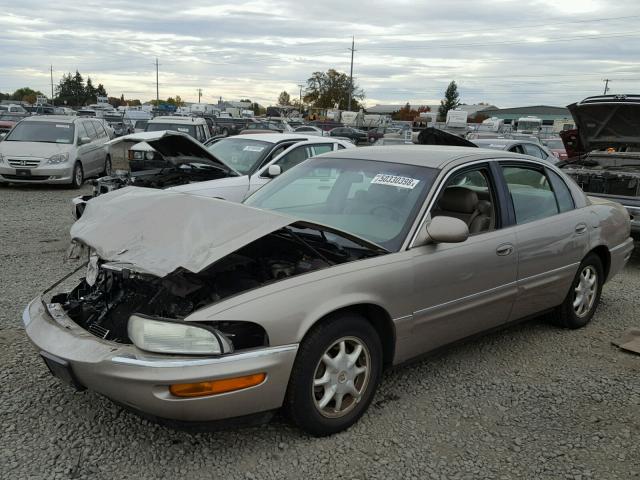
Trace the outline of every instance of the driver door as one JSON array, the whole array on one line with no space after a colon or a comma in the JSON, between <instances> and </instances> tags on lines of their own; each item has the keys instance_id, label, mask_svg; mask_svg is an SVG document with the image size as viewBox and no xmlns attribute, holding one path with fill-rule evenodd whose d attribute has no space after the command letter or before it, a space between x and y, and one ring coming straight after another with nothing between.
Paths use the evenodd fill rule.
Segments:
<instances>
[{"instance_id":1,"label":"driver door","mask_svg":"<svg viewBox=\"0 0 640 480\"><path fill-rule=\"evenodd\" d=\"M420 354L479 332L493 328L507 322L516 296L517 263L516 238L512 228L501 228L506 224L505 209L500 203L495 181L488 163L467 168L454 173L446 181L429 213L431 217L441 215L452 216L471 224L473 229L466 241L459 243L430 243L411 249L414 278L414 289L412 293L413 315L409 338L405 340L409 356ZM455 194L460 193L460 198L444 193L450 187L455 187ZM481 209L481 218L476 214ZM480 209L479 202L485 202Z\"/></svg>"}]
</instances>

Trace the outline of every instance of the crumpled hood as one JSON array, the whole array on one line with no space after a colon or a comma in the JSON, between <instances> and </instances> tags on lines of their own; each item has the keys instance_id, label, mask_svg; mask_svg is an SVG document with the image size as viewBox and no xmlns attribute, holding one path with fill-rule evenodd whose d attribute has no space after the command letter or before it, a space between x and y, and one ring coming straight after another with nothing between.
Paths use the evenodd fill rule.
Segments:
<instances>
[{"instance_id":1,"label":"crumpled hood","mask_svg":"<svg viewBox=\"0 0 640 480\"><path fill-rule=\"evenodd\" d=\"M139 143L144 142L156 151L160 153L165 160L176 166L187 163L194 163L194 159L198 159L201 163L217 166L229 172L231 176L240 175L236 171L214 155L204 146L192 137L181 132L169 131L155 131L151 132L143 132L135 133L117 138L107 143L112 147L121 146L125 146L127 150Z\"/></svg>"},{"instance_id":2,"label":"crumpled hood","mask_svg":"<svg viewBox=\"0 0 640 480\"><path fill-rule=\"evenodd\" d=\"M127 187L97 197L88 202L82 217L71 227L71 238L93 248L102 259L132 264L135 268L162 277L181 267L195 273L202 271L216 261L259 238L295 222L293 218L239 204L217 199L161 190L136 187Z\"/></svg>"},{"instance_id":3,"label":"crumpled hood","mask_svg":"<svg viewBox=\"0 0 640 480\"><path fill-rule=\"evenodd\" d=\"M579 151L586 153L598 149L605 149L611 147L640 146L640 96L603 96L601 97L592 97L567 106L575 122L578 131L579 145L568 146L567 150Z\"/></svg>"}]
</instances>

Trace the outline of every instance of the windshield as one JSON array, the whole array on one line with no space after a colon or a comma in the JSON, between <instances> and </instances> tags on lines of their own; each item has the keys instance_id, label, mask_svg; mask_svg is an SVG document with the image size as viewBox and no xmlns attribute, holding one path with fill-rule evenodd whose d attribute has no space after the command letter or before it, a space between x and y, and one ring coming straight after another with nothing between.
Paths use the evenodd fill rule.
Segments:
<instances>
[{"instance_id":1,"label":"windshield","mask_svg":"<svg viewBox=\"0 0 640 480\"><path fill-rule=\"evenodd\" d=\"M547 147L551 149L564 149L565 147L563 141L560 139L554 139L552 140L545 140L544 142Z\"/></svg>"},{"instance_id":2,"label":"windshield","mask_svg":"<svg viewBox=\"0 0 640 480\"><path fill-rule=\"evenodd\" d=\"M68 144L73 143L74 135L74 125L69 123L39 122L34 121L30 122L21 122L17 124L4 141L33 142Z\"/></svg>"},{"instance_id":3,"label":"windshield","mask_svg":"<svg viewBox=\"0 0 640 480\"><path fill-rule=\"evenodd\" d=\"M17 122L24 118L23 116L6 114L1 114L0 117L0 121L8 121Z\"/></svg>"},{"instance_id":4,"label":"windshield","mask_svg":"<svg viewBox=\"0 0 640 480\"><path fill-rule=\"evenodd\" d=\"M215 156L234 169L244 175L250 174L259 166L262 159L269 150L270 144L267 142L236 137L225 138L207 147Z\"/></svg>"},{"instance_id":5,"label":"windshield","mask_svg":"<svg viewBox=\"0 0 640 480\"><path fill-rule=\"evenodd\" d=\"M146 128L147 124L148 124L148 120L137 120L135 123L135 128L138 129L142 129Z\"/></svg>"},{"instance_id":6,"label":"windshield","mask_svg":"<svg viewBox=\"0 0 640 480\"><path fill-rule=\"evenodd\" d=\"M532 121L520 121L519 120L517 129L520 131L531 131L540 129L541 125L541 123L540 122Z\"/></svg>"},{"instance_id":7,"label":"windshield","mask_svg":"<svg viewBox=\"0 0 640 480\"><path fill-rule=\"evenodd\" d=\"M283 213L308 221L324 225L362 238L381 246L390 251L399 250L439 170L418 166L374 161L318 157L312 162L303 162L263 187L244 202L251 206Z\"/></svg>"},{"instance_id":8,"label":"windshield","mask_svg":"<svg viewBox=\"0 0 640 480\"><path fill-rule=\"evenodd\" d=\"M182 132L187 134L195 138L195 125L176 124L170 123L148 123L145 130L149 132L166 130Z\"/></svg>"}]
</instances>

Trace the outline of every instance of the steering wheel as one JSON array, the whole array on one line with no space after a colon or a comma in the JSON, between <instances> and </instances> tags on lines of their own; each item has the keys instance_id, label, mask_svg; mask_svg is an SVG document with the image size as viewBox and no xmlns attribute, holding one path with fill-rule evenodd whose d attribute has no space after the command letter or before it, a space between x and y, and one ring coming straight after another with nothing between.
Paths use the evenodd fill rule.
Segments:
<instances>
[{"instance_id":1,"label":"steering wheel","mask_svg":"<svg viewBox=\"0 0 640 480\"><path fill-rule=\"evenodd\" d=\"M386 205L379 205L372 208L369 213L372 215L377 215L375 211L382 210L386 211L391 213L390 217L389 215L388 217L394 220L399 218L402 216L400 211L393 207ZM381 215L384 216L386 215Z\"/></svg>"}]
</instances>

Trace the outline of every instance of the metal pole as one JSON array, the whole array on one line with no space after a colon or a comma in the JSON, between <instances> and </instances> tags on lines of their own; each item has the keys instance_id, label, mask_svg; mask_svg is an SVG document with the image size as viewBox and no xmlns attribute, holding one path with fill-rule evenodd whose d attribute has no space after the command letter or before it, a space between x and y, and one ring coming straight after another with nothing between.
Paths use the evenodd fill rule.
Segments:
<instances>
[{"instance_id":1,"label":"metal pole","mask_svg":"<svg viewBox=\"0 0 640 480\"><path fill-rule=\"evenodd\" d=\"M201 98L202 90L200 87L198 90L198 103L201 103Z\"/></svg>"},{"instance_id":2,"label":"metal pole","mask_svg":"<svg viewBox=\"0 0 640 480\"><path fill-rule=\"evenodd\" d=\"M53 78L53 68L51 64L50 68L51 82L51 101L52 105L56 105L54 103L54 97Z\"/></svg>"},{"instance_id":3,"label":"metal pole","mask_svg":"<svg viewBox=\"0 0 640 480\"><path fill-rule=\"evenodd\" d=\"M302 89L304 85L302 84L298 84L300 90L299 91L299 102L300 116L302 117L303 112L302 101Z\"/></svg>"},{"instance_id":4,"label":"metal pole","mask_svg":"<svg viewBox=\"0 0 640 480\"><path fill-rule=\"evenodd\" d=\"M156 108L160 107L159 106L159 70L158 59L156 56L156 63L155 61L156 67L156 101L157 99Z\"/></svg>"},{"instance_id":5,"label":"metal pole","mask_svg":"<svg viewBox=\"0 0 640 480\"><path fill-rule=\"evenodd\" d=\"M609 89L608 86L609 81L611 81L608 79L603 80L605 81L605 85L603 94L606 95Z\"/></svg>"},{"instance_id":6,"label":"metal pole","mask_svg":"<svg viewBox=\"0 0 640 480\"><path fill-rule=\"evenodd\" d=\"M352 36L351 57L350 74L349 89L348 110L349 111L351 111L352 100L353 84L353 70L354 50L355 52L354 47L355 38L356 37Z\"/></svg>"}]
</instances>

